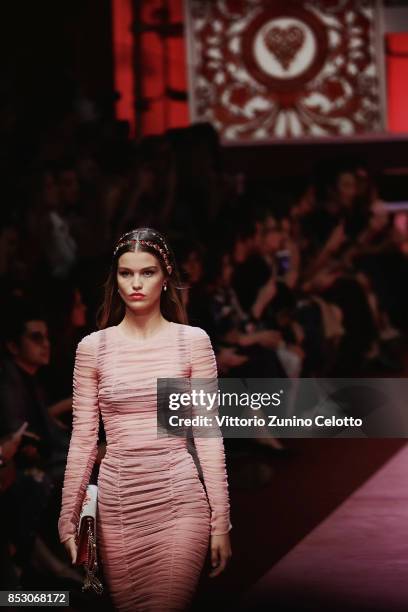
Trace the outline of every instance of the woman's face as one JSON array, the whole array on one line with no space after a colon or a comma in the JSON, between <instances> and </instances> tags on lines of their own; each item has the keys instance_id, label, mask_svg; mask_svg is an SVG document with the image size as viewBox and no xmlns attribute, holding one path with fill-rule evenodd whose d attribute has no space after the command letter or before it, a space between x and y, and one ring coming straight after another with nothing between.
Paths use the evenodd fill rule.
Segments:
<instances>
[{"instance_id":1,"label":"woman's face","mask_svg":"<svg viewBox=\"0 0 408 612\"><path fill-rule=\"evenodd\" d=\"M182 269L187 273L189 281L193 284L198 283L202 277L203 271L202 259L197 251L192 251L185 260L182 264Z\"/></svg>"},{"instance_id":2,"label":"woman's face","mask_svg":"<svg viewBox=\"0 0 408 612\"><path fill-rule=\"evenodd\" d=\"M117 271L117 282L119 292L127 308L134 312L144 312L149 311L158 303L159 303L165 276L158 259L150 253L137 251L135 252L126 252L119 257Z\"/></svg>"}]
</instances>

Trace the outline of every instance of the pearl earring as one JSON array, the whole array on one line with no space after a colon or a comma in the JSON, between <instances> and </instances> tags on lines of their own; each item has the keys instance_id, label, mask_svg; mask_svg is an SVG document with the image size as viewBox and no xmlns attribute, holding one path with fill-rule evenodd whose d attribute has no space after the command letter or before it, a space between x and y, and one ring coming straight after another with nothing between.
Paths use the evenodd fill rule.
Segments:
<instances>
[{"instance_id":1,"label":"pearl earring","mask_svg":"<svg viewBox=\"0 0 408 612\"><path fill-rule=\"evenodd\" d=\"M164 291L167 291L167 284L164 284L163 287Z\"/></svg>"}]
</instances>

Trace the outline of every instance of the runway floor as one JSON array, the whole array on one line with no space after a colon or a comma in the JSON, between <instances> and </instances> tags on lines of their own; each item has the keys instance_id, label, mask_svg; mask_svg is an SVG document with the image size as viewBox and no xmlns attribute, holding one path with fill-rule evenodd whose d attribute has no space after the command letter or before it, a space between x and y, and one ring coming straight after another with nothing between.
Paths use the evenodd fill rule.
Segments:
<instances>
[{"instance_id":1,"label":"runway floor","mask_svg":"<svg viewBox=\"0 0 408 612\"><path fill-rule=\"evenodd\" d=\"M192 612L203 610L297 612L408 612L408 442L406 438L355 438L309 439L284 439L292 454L285 457L270 456L262 452L244 455L228 454L228 464L231 498L231 537L233 556L224 574L211 580L203 573ZM408 354L406 338L401 353L403 367L397 376L408 377ZM388 376L380 370L371 374L375 377Z\"/></svg>"},{"instance_id":2,"label":"runway floor","mask_svg":"<svg viewBox=\"0 0 408 612\"><path fill-rule=\"evenodd\" d=\"M401 450L301 541L255 584L246 595L247 606L242 609L256 609L287 610L332 610L360 612L407 612L408 605L408 444Z\"/></svg>"}]
</instances>

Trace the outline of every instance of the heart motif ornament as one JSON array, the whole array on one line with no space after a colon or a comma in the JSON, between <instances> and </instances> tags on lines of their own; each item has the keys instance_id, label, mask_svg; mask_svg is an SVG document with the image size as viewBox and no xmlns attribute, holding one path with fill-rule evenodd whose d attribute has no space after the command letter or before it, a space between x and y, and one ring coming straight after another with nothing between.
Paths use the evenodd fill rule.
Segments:
<instances>
[{"instance_id":1,"label":"heart motif ornament","mask_svg":"<svg viewBox=\"0 0 408 612\"><path fill-rule=\"evenodd\" d=\"M274 26L267 31L264 36L264 42L269 51L275 56L277 60L285 70L288 70L291 64L302 47L304 43L305 37L304 31L299 26L289 26L285 28Z\"/></svg>"}]
</instances>

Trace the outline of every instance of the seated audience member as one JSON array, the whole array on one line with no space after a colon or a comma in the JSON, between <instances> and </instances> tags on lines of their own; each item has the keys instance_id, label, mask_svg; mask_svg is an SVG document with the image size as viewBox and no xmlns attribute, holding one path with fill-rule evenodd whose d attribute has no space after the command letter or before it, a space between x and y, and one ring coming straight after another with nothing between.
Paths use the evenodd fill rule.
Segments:
<instances>
[{"instance_id":1,"label":"seated audience member","mask_svg":"<svg viewBox=\"0 0 408 612\"><path fill-rule=\"evenodd\" d=\"M359 234L345 255L349 264L359 275L362 282L366 284L380 336L384 340L397 337L399 333L396 327L404 326L407 301L407 294L405 283L400 283L400 279L406 276L408 269L407 257L400 250L401 241L404 240L392 216L379 200L371 202L369 210L369 216L366 227Z\"/></svg>"},{"instance_id":2,"label":"seated audience member","mask_svg":"<svg viewBox=\"0 0 408 612\"><path fill-rule=\"evenodd\" d=\"M262 221L255 226L247 226L243 231L238 230L234 240L233 252L236 265L232 283L242 307L246 309L257 322L258 327L282 331L284 335L276 349L278 357L282 364L288 376L298 376L301 371L304 354L301 345L304 335L300 325L292 318L280 317L274 304L278 305L283 294L290 294L294 300L293 290L291 285L295 285L298 273L297 268L299 264L295 244L291 243L290 248L293 249L291 269L279 269L278 252L283 253L280 247L289 245L289 237L285 238L279 223L269 212L265 212ZM290 253L289 249L284 253Z\"/></svg>"},{"instance_id":3,"label":"seated audience member","mask_svg":"<svg viewBox=\"0 0 408 612\"><path fill-rule=\"evenodd\" d=\"M15 467L15 479L3 496L7 515L7 523L10 527L9 536L15 548L15 563L22 573L34 568L50 572L56 577L80 580L79 574L60 561L46 544L42 531L49 506L62 482L66 457L55 463L55 427L48 415L44 390L38 376L39 370L48 364L50 356L50 345L47 325L40 308L21 302L13 302L13 307L7 315L7 325L2 331L5 354L2 360L0 375L0 439L12 435L27 422L27 428L22 437L21 443L12 460Z\"/></svg>"},{"instance_id":4,"label":"seated audience member","mask_svg":"<svg viewBox=\"0 0 408 612\"><path fill-rule=\"evenodd\" d=\"M185 296L189 324L206 328L206 290L203 281L203 276L204 272L203 261L205 250L202 244L195 240L179 240L175 245L175 252L179 265L181 276L186 287Z\"/></svg>"},{"instance_id":5,"label":"seated audience member","mask_svg":"<svg viewBox=\"0 0 408 612\"><path fill-rule=\"evenodd\" d=\"M304 375L310 376L317 375L329 375L336 361L337 350L345 331L342 323L343 317L342 311L335 303L323 298L319 291L321 287L317 286L313 289L302 283L310 261L313 257L314 249L313 220L317 205L316 200L316 189L312 182L308 180L296 186L292 196L292 200L288 207L288 216L291 237L298 247L299 265L297 271L297 294L296 319L302 325L305 335L303 343L305 350ZM334 280L335 276L327 274L328 283ZM322 283L326 279L322 277Z\"/></svg>"},{"instance_id":6,"label":"seated audience member","mask_svg":"<svg viewBox=\"0 0 408 612\"><path fill-rule=\"evenodd\" d=\"M251 370L252 374L245 375L257 376L285 376L276 358L274 351L281 341L281 334L273 330L263 329L258 329L256 320L242 309L231 283L233 268L231 255L227 251L213 253L210 259L206 260L206 272L205 279L207 291L206 305L208 312L206 328L216 347L221 346L235 348L242 356L246 356L250 363L246 363L240 370L247 372Z\"/></svg>"},{"instance_id":7,"label":"seated audience member","mask_svg":"<svg viewBox=\"0 0 408 612\"><path fill-rule=\"evenodd\" d=\"M372 362L378 360L387 366L387 357L382 355L380 343L381 325L377 297L369 277L353 263L356 242L358 237L366 233L369 220L366 205L362 206L357 199L357 184L355 174L350 170L338 172L327 193L326 202L321 204L310 214L305 216L303 226L305 241L309 246L309 255L307 265L302 272L301 288L307 294L317 294L325 300L336 304L342 310L342 323L344 330L339 346L339 358L336 366L341 374L356 373L363 369Z\"/></svg>"},{"instance_id":8,"label":"seated audience member","mask_svg":"<svg viewBox=\"0 0 408 612\"><path fill-rule=\"evenodd\" d=\"M205 327L213 343L218 369L220 376L252 378L286 378L286 373L277 356L276 349L282 341L281 334L277 331L257 328L257 322L249 315L243 311L231 283L233 271L232 258L227 250L215 249L209 255L206 260L204 280L207 292L205 301L207 312ZM265 438L255 438L258 443L277 449L282 449L283 445L276 439L271 437Z\"/></svg>"},{"instance_id":9,"label":"seated audience member","mask_svg":"<svg viewBox=\"0 0 408 612\"><path fill-rule=\"evenodd\" d=\"M43 308L31 302L20 300L11 300L7 305L7 324L2 327L2 338L4 355L1 363L0 378L0 396L2 407L0 418L0 434L6 435L16 430L26 420L29 425L29 431L38 437L35 452L36 458L41 460L41 465L52 473L55 481L62 477L63 466L55 463L55 452L60 440L59 429L49 415L49 401L48 392L43 379L43 369L49 365L51 350L47 323Z\"/></svg>"}]
</instances>

